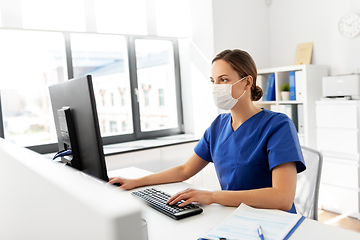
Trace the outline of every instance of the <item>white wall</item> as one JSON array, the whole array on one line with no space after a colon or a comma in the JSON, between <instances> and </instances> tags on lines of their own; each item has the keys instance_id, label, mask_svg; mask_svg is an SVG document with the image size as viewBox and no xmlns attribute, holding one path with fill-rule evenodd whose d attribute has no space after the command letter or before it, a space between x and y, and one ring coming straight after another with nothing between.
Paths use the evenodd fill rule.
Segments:
<instances>
[{"instance_id":1,"label":"white wall","mask_svg":"<svg viewBox=\"0 0 360 240\"><path fill-rule=\"evenodd\" d=\"M199 50L191 40L179 40L180 54L181 76L182 99L183 107L184 129L185 133L194 134L200 137L211 123L217 114L217 109L213 103L211 92L211 85L209 80L210 72L210 62L206 60Z\"/></svg>"},{"instance_id":2,"label":"white wall","mask_svg":"<svg viewBox=\"0 0 360 240\"><path fill-rule=\"evenodd\" d=\"M338 30L338 22L341 17L347 13L352 12L360 13L360 0L304 0L300 1L288 0L274 0L269 8L270 36L270 67L274 67L293 64L295 57L297 43L313 42L314 44L312 63L315 64L328 65L330 70L330 75L347 74L357 72L360 67L360 35L352 39L348 39L342 36Z\"/></svg>"},{"instance_id":3,"label":"white wall","mask_svg":"<svg viewBox=\"0 0 360 240\"><path fill-rule=\"evenodd\" d=\"M192 36L188 39L180 40L180 52L181 74L184 121L185 132L201 136L211 123L217 114L217 109L213 103L211 92L210 75L211 65L211 61L214 56L214 40L213 25L212 2L207 0L191 1L191 6Z\"/></svg>"},{"instance_id":4,"label":"white wall","mask_svg":"<svg viewBox=\"0 0 360 240\"><path fill-rule=\"evenodd\" d=\"M0 20L1 25L0 26L5 26L11 28L22 28L23 24L22 25L21 5L21 1L19 0L14 0L10 1L0 0L1 5L0 12L1 22Z\"/></svg>"},{"instance_id":5,"label":"white wall","mask_svg":"<svg viewBox=\"0 0 360 240\"><path fill-rule=\"evenodd\" d=\"M314 42L312 64L328 65L330 75L346 74L360 72L360 36L350 39L343 37L338 30L338 22L343 15L350 12L360 13L360 0L304 0L300 1L290 0L273 0L268 7L265 0L212 0L213 47L213 55L225 49L239 48L249 52L253 57L259 69L263 68L293 65L297 44L308 42ZM210 41L204 40L195 43L200 46ZM203 54L208 54L205 49Z\"/></svg>"},{"instance_id":6,"label":"white wall","mask_svg":"<svg viewBox=\"0 0 360 240\"><path fill-rule=\"evenodd\" d=\"M181 40L181 55L182 90L184 114L185 132L201 136L206 129L211 123L218 113L217 109L213 103L211 92L211 85L209 81L211 69L211 62L215 55L223 50L239 48L249 52L252 56L257 64L258 68L264 68L269 66L270 62L268 7L264 0L247 1L249 0L229 0L225 1L219 0L197 0L191 2L192 35L188 41Z\"/></svg>"},{"instance_id":7,"label":"white wall","mask_svg":"<svg viewBox=\"0 0 360 240\"><path fill-rule=\"evenodd\" d=\"M216 53L218 53L226 49L239 49L247 51L253 58L256 63L258 68L267 68L270 63L270 52L269 29L269 10L264 0L225 0L213 0L213 17L214 39L214 49Z\"/></svg>"},{"instance_id":8,"label":"white wall","mask_svg":"<svg viewBox=\"0 0 360 240\"><path fill-rule=\"evenodd\" d=\"M360 0L304 0L300 1L290 0L273 0L269 6L265 0L209 0L191 1L192 7L192 13L193 35L188 46L190 58L187 65L181 66L189 72L182 76L182 82L191 81L183 92L184 102L184 107L192 108L188 115L191 121L185 121L185 128L192 132L201 133L208 125L217 113L213 106L211 94L202 79L208 80L206 74L210 74L210 63L213 57L222 50L238 48L249 52L253 57L257 65L258 69L293 65L295 57L297 45L301 43L314 42L312 64L324 65L328 66L330 75L360 73L360 36L350 39L343 37L338 31L338 20L347 13L352 12L360 13ZM192 125L186 124L192 121Z\"/></svg>"}]
</instances>

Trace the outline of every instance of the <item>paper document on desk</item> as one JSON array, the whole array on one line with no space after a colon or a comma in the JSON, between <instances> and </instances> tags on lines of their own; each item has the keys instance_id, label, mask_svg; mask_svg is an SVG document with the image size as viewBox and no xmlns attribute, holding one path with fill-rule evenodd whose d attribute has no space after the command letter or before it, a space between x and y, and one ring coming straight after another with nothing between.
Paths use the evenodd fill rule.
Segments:
<instances>
[{"instance_id":1,"label":"paper document on desk","mask_svg":"<svg viewBox=\"0 0 360 240\"><path fill-rule=\"evenodd\" d=\"M208 239L217 239L221 238L232 239L254 239L259 240L259 236L257 230L258 225L262 225L261 226L265 240L275 239L273 240L288 239L305 218L299 214L293 214L279 210L265 209L258 209L250 207L245 204L241 204L238 208L231 213L227 218L204 235L203 238Z\"/></svg>"}]
</instances>

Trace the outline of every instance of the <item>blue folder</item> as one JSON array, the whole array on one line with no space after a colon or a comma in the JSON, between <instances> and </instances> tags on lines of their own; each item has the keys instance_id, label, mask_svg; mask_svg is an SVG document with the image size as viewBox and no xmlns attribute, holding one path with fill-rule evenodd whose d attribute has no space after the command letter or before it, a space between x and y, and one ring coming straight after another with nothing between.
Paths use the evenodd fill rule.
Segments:
<instances>
[{"instance_id":1,"label":"blue folder","mask_svg":"<svg viewBox=\"0 0 360 240\"><path fill-rule=\"evenodd\" d=\"M268 99L266 100L271 101L275 101L275 75L274 73L269 76L270 82L270 84L268 94Z\"/></svg>"},{"instance_id":2,"label":"blue folder","mask_svg":"<svg viewBox=\"0 0 360 240\"><path fill-rule=\"evenodd\" d=\"M264 93L263 98L264 101L268 101L269 90L271 81L271 75L269 75L267 79L266 85Z\"/></svg>"},{"instance_id":3,"label":"blue folder","mask_svg":"<svg viewBox=\"0 0 360 240\"><path fill-rule=\"evenodd\" d=\"M295 101L296 99L296 90L295 86L296 84L295 73L296 72L293 71L289 72L289 86L290 96L290 100Z\"/></svg>"}]
</instances>

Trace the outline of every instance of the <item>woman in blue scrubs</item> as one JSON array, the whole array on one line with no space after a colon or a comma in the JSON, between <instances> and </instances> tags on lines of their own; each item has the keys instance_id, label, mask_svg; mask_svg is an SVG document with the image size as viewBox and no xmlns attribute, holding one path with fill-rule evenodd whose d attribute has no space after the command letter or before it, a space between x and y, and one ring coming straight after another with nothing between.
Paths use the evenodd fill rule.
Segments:
<instances>
[{"instance_id":1,"label":"woman in blue scrubs","mask_svg":"<svg viewBox=\"0 0 360 240\"><path fill-rule=\"evenodd\" d=\"M258 208L277 209L296 213L294 202L297 174L306 168L304 162L295 126L292 121L285 114L272 112L268 110L256 107L253 103L261 98L263 93L260 87L256 85L257 71L255 63L252 58L246 51L237 50L226 50L218 54L212 61L212 70L210 79L213 84L213 92L214 102L218 108L231 111L229 113L221 114L216 118L195 147L194 153L187 162L181 165L158 173L134 180L124 179L118 177L110 179L109 183L121 183L123 189L130 189L140 186L183 181L193 176L211 162L215 165L216 172L222 189L221 191L207 191L191 189L187 189L174 195L167 203L174 204L181 200L186 200L179 206L184 206L192 202L198 202L204 204L216 203L228 206L238 206L242 203Z\"/></svg>"}]
</instances>

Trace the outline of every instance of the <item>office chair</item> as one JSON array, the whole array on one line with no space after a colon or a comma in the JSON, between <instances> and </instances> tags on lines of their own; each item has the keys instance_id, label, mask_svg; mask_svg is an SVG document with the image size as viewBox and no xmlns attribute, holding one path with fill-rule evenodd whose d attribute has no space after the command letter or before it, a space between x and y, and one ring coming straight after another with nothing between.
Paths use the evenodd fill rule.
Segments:
<instances>
[{"instance_id":1,"label":"office chair","mask_svg":"<svg viewBox=\"0 0 360 240\"><path fill-rule=\"evenodd\" d=\"M320 181L322 165L323 158L321 153L313 149L303 146L301 147L305 162L306 170L302 172L297 175L297 185L294 203L298 213L306 217L314 220L318 220L318 202Z\"/></svg>"}]
</instances>

